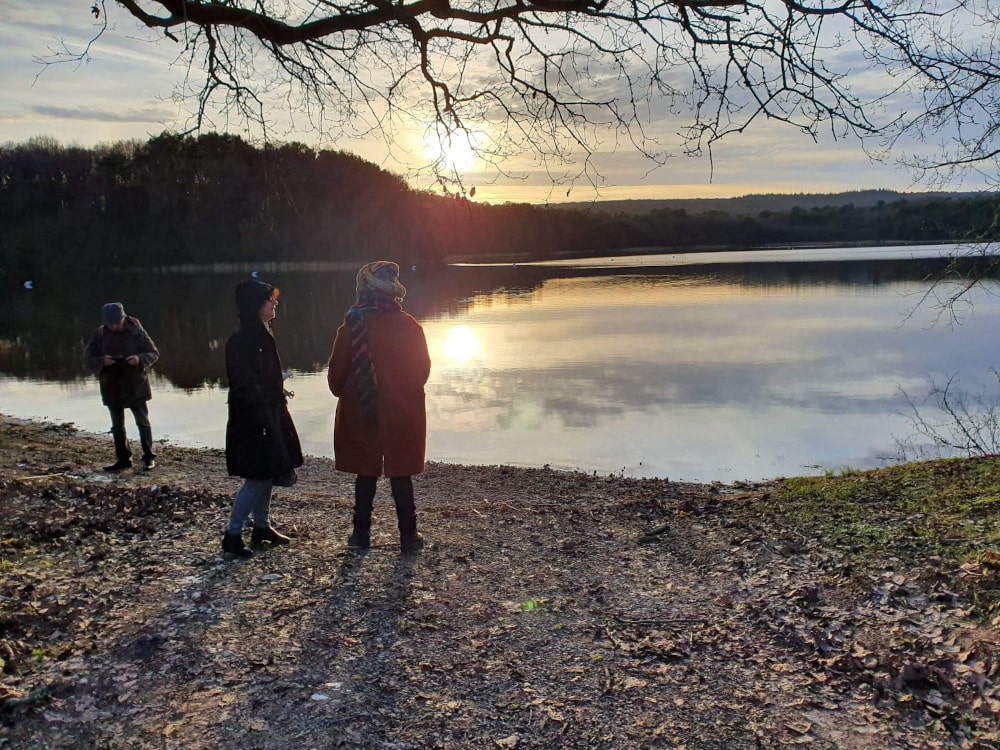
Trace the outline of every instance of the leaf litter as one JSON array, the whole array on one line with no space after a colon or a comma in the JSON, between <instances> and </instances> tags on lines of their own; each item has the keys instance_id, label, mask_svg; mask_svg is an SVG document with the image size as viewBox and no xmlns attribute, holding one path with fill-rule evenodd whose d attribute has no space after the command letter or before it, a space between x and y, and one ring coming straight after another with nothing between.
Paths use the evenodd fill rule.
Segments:
<instances>
[{"instance_id":1,"label":"leaf litter","mask_svg":"<svg viewBox=\"0 0 1000 750\"><path fill-rule=\"evenodd\" d=\"M964 562L890 555L864 559L797 518L779 516L782 483L703 485L527 469L433 464L416 482L421 527L431 544L418 556L400 556L391 501L381 484L370 552L347 551L353 478L336 473L327 459L309 459L295 487L275 491L274 521L294 542L244 561L225 560L218 552L221 530L239 481L226 476L221 452L162 445L156 471L108 476L95 469L109 455L110 441L73 428L2 418L0 429L0 747L79 748L653 748L1000 748L1000 637L987 594L997 560L995 546Z\"/></svg>"}]
</instances>

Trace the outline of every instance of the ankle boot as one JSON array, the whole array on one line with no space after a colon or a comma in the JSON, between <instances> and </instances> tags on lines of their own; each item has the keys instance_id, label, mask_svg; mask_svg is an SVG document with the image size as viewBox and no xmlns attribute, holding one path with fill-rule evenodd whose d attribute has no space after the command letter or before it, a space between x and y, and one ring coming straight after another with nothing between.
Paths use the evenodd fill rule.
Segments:
<instances>
[{"instance_id":1,"label":"ankle boot","mask_svg":"<svg viewBox=\"0 0 1000 750\"><path fill-rule=\"evenodd\" d=\"M419 552L426 545L422 534L418 532L415 529L407 532L401 532L400 539L400 546L402 554L413 554Z\"/></svg>"},{"instance_id":2,"label":"ankle boot","mask_svg":"<svg viewBox=\"0 0 1000 750\"><path fill-rule=\"evenodd\" d=\"M401 549L402 553L407 554L418 552L424 545L424 538L417 530L417 520L412 477L391 477L391 489L396 509Z\"/></svg>"},{"instance_id":3,"label":"ankle boot","mask_svg":"<svg viewBox=\"0 0 1000 750\"><path fill-rule=\"evenodd\" d=\"M292 540L287 536L282 534L271 527L263 528L254 527L251 536L251 545L254 546L267 542L273 545L282 545L289 544Z\"/></svg>"},{"instance_id":4,"label":"ankle boot","mask_svg":"<svg viewBox=\"0 0 1000 750\"><path fill-rule=\"evenodd\" d=\"M225 533L222 540L222 549L223 553L228 553L240 558L246 559L251 557L253 553L245 545L241 535L235 534Z\"/></svg>"},{"instance_id":5,"label":"ankle boot","mask_svg":"<svg viewBox=\"0 0 1000 750\"><path fill-rule=\"evenodd\" d=\"M353 530L347 542L347 546L352 549L366 549L370 547L370 530L373 504L377 486L377 478L358 475L355 482L355 498L352 522Z\"/></svg>"},{"instance_id":6,"label":"ankle boot","mask_svg":"<svg viewBox=\"0 0 1000 750\"><path fill-rule=\"evenodd\" d=\"M150 426L139 426L138 429L140 436L140 442L142 450L142 460L144 465L151 464L155 465L155 454L153 448L152 430Z\"/></svg>"},{"instance_id":7,"label":"ankle boot","mask_svg":"<svg viewBox=\"0 0 1000 750\"><path fill-rule=\"evenodd\" d=\"M112 433L116 457L116 462L110 466L105 468L106 471L118 471L132 466L132 453L129 446L124 426L118 428L112 427L111 433Z\"/></svg>"},{"instance_id":8,"label":"ankle boot","mask_svg":"<svg viewBox=\"0 0 1000 750\"><path fill-rule=\"evenodd\" d=\"M347 541L348 548L361 550L370 548L370 527L363 527L355 524L352 532Z\"/></svg>"}]
</instances>

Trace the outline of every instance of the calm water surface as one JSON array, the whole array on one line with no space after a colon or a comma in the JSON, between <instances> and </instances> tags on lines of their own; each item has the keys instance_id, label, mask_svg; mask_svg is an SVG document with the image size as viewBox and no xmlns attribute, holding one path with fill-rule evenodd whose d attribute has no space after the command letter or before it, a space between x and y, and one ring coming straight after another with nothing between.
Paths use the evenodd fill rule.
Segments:
<instances>
[{"instance_id":1,"label":"calm water surface","mask_svg":"<svg viewBox=\"0 0 1000 750\"><path fill-rule=\"evenodd\" d=\"M427 391L429 459L472 464L517 464L698 481L752 479L882 465L912 433L902 392L921 399L931 378L941 383L957 373L962 387L978 394L997 380L988 371L996 362L992 343L1000 314L1000 299L979 293L960 326L934 325L935 306L918 304L927 287L926 277L945 248L777 251L622 258L515 266L461 267L405 273L406 306L424 325L434 365ZM94 381L79 368L81 347L98 321L99 304L116 298L142 320L162 350L150 409L156 435L181 444L222 447L226 414L222 345L232 329L231 290L242 274L114 275L91 287L68 280L38 279L30 291L11 281L0 331L0 412L74 423L87 430L106 431L109 423ZM353 295L353 273L260 273L283 289L275 335L296 396L290 405L307 453L331 456L334 400L325 386L325 364L335 330Z\"/></svg>"}]
</instances>

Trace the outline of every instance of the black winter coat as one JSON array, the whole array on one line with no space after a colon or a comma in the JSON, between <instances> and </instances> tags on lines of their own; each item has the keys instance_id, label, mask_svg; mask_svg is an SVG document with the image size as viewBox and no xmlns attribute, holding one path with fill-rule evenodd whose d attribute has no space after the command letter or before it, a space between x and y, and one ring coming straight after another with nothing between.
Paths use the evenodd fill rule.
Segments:
<instances>
[{"instance_id":1,"label":"black winter coat","mask_svg":"<svg viewBox=\"0 0 1000 750\"><path fill-rule=\"evenodd\" d=\"M88 368L98 376L103 404L111 407L122 408L137 406L151 399L151 390L147 372L159 358L159 351L137 318L126 316L123 331L112 331L102 324L95 330L86 349L86 357ZM139 366L128 365L123 359L133 355L139 356ZM108 367L103 364L105 354L116 358L116 362Z\"/></svg>"},{"instance_id":2,"label":"black winter coat","mask_svg":"<svg viewBox=\"0 0 1000 750\"><path fill-rule=\"evenodd\" d=\"M299 438L287 407L283 386L282 370L275 341L268 328L258 319L241 323L241 328L228 339L226 346L226 369L229 386L228 408L229 412L226 435L226 460L228 474L250 479L271 479L303 464Z\"/></svg>"}]
</instances>

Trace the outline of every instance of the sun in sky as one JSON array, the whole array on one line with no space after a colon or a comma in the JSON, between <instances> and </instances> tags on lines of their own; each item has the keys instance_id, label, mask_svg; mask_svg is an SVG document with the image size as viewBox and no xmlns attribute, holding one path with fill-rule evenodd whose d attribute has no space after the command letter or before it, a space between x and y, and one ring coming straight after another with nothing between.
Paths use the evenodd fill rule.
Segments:
<instances>
[{"instance_id":1,"label":"sun in sky","mask_svg":"<svg viewBox=\"0 0 1000 750\"><path fill-rule=\"evenodd\" d=\"M470 171L477 163L476 147L483 136L474 131L466 132L444 133L431 128L426 133L423 139L422 146L423 155L430 162L439 164L443 169L461 174Z\"/></svg>"}]
</instances>

